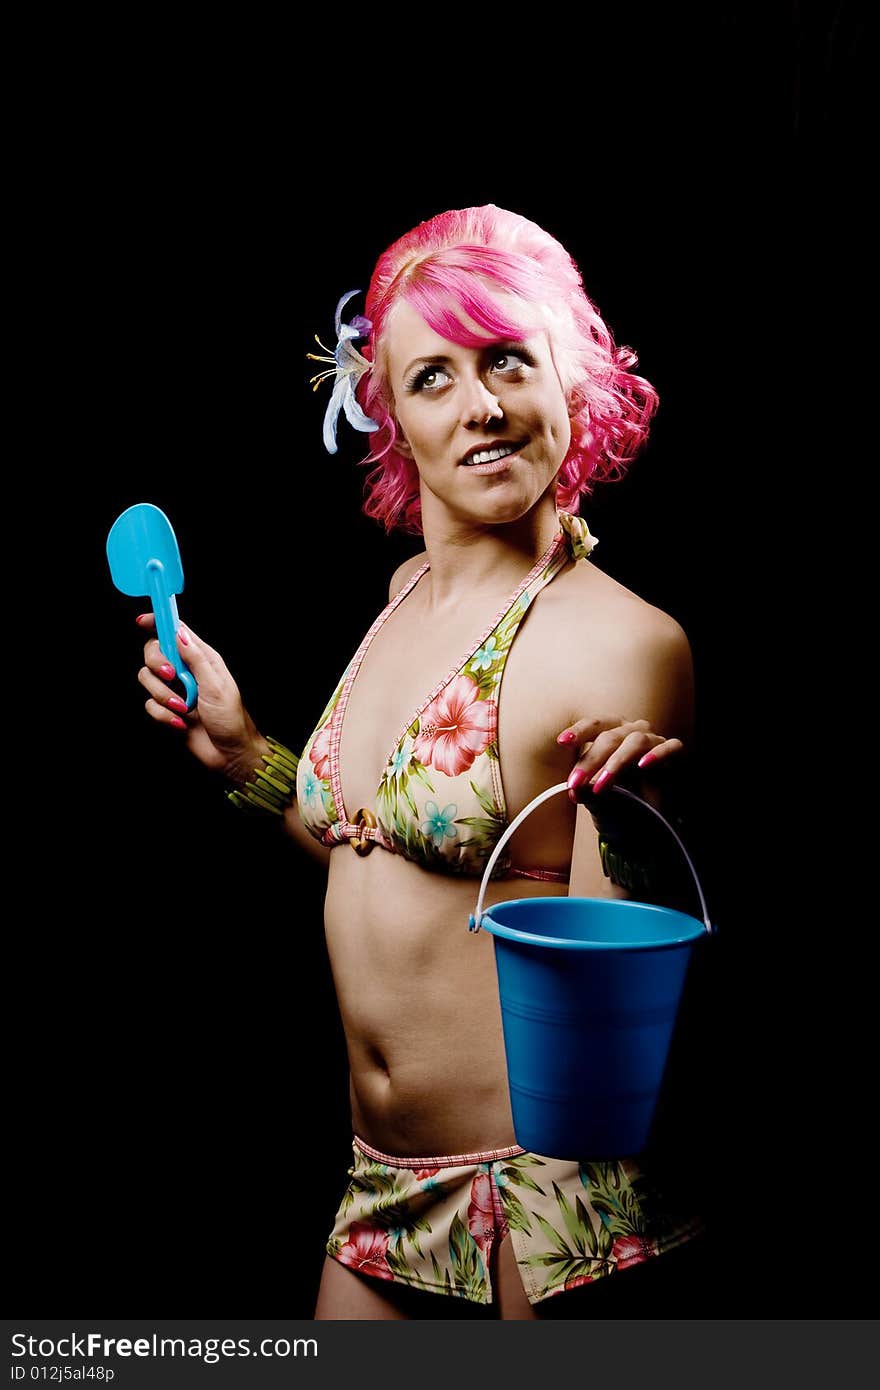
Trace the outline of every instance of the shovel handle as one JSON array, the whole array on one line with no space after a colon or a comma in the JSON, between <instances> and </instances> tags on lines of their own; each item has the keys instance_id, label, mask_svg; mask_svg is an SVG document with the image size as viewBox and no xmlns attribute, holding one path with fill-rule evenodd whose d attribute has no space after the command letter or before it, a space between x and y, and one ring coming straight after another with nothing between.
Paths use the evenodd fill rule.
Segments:
<instances>
[{"instance_id":1,"label":"shovel handle","mask_svg":"<svg viewBox=\"0 0 880 1390\"><path fill-rule=\"evenodd\" d=\"M469 931L478 933L481 924L485 892L491 872L509 838L534 809L552 796L568 790L568 782L561 782L542 792L526 805L505 830L495 846L486 866L480 887L476 912L469 917ZM706 931L711 935L715 930L710 922L704 894L692 860L678 834L662 814L652 805L634 793L616 784L612 784L604 794L616 793L627 797L643 806L663 823L676 840L687 862L694 880L700 901Z\"/></svg>"},{"instance_id":2,"label":"shovel handle","mask_svg":"<svg viewBox=\"0 0 880 1390\"><path fill-rule=\"evenodd\" d=\"M156 621L157 635L161 652L172 667L185 688L187 709L191 709L197 700L198 688L196 681L177 650L176 637L179 621L175 593L169 592L164 566L160 560L153 558L148 561L146 567L150 588L150 596Z\"/></svg>"}]
</instances>

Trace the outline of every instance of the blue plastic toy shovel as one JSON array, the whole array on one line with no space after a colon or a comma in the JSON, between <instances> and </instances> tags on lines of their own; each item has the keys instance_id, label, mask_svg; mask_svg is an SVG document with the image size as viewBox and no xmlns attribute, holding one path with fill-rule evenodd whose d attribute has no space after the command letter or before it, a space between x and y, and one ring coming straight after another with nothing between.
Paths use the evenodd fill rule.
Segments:
<instances>
[{"instance_id":1,"label":"blue plastic toy shovel","mask_svg":"<svg viewBox=\"0 0 880 1390\"><path fill-rule=\"evenodd\" d=\"M178 544L169 520L159 508L149 503L140 503L130 507L117 518L108 535L106 549L113 584L124 594L135 597L146 596L151 600L161 652L174 669L185 689L187 709L193 708L198 696L198 684L177 650L176 637L179 621L175 595L184 589L183 571Z\"/></svg>"}]
</instances>

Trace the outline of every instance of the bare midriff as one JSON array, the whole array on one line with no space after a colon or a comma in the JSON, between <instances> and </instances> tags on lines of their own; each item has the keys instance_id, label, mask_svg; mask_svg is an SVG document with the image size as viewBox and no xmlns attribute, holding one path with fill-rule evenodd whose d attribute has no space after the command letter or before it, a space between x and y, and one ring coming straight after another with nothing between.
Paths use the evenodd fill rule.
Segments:
<instances>
[{"instance_id":1,"label":"bare midriff","mask_svg":"<svg viewBox=\"0 0 880 1390\"><path fill-rule=\"evenodd\" d=\"M421 1156L490 1150L516 1143L510 1111L493 939L488 932L469 933L468 921L476 906L480 880L453 878L428 871L379 847L362 859L346 846L339 846L331 856L325 916L327 944L348 1050L353 1131L375 1147L398 1156ZM489 882L484 904L516 897L566 895L567 884L514 878Z\"/></svg>"}]
</instances>

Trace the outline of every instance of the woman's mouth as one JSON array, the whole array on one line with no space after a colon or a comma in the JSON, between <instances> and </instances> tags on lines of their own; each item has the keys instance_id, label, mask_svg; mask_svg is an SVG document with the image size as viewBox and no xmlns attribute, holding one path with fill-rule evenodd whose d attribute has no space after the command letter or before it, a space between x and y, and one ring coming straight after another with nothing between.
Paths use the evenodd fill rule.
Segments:
<instances>
[{"instance_id":1,"label":"woman's mouth","mask_svg":"<svg viewBox=\"0 0 880 1390\"><path fill-rule=\"evenodd\" d=\"M514 458L518 456L527 441L523 440L514 445L506 444L479 451L469 456L458 465L477 473L484 474L497 473L509 467Z\"/></svg>"}]
</instances>

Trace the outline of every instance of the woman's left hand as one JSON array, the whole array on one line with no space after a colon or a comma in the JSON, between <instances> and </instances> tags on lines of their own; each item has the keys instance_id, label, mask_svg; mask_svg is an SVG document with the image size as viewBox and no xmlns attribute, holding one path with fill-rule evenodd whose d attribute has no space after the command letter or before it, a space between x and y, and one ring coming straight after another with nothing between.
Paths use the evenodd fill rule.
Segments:
<instances>
[{"instance_id":1,"label":"woman's left hand","mask_svg":"<svg viewBox=\"0 0 880 1390\"><path fill-rule=\"evenodd\" d=\"M679 738L667 738L653 731L647 720L626 721L619 717L580 720L568 726L557 737L558 743L570 746L580 754L568 779L569 797L574 802L588 800L590 792L598 793L613 783L615 777L634 764L640 769L649 768L682 751L684 746Z\"/></svg>"}]
</instances>

